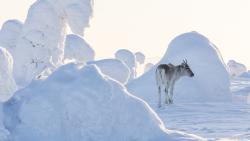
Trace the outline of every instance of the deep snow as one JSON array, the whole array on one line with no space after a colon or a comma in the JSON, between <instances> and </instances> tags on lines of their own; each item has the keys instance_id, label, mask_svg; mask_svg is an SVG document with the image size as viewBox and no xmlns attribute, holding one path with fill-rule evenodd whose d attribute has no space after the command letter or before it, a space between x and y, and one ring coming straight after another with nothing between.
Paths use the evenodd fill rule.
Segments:
<instances>
[{"instance_id":1,"label":"deep snow","mask_svg":"<svg viewBox=\"0 0 250 141\"><path fill-rule=\"evenodd\" d=\"M127 92L125 87L101 73L101 71L94 65L81 66L70 64L60 68L51 75L47 80L34 82L26 88L16 93L14 97L4 105L4 124L11 134L12 141L79 141L77 140L86 141L101 141L129 141L133 140L144 141L148 141L197 140L204 140L196 136L174 131L167 130L162 122L155 112L142 100L134 96Z\"/></svg>"}]
</instances>

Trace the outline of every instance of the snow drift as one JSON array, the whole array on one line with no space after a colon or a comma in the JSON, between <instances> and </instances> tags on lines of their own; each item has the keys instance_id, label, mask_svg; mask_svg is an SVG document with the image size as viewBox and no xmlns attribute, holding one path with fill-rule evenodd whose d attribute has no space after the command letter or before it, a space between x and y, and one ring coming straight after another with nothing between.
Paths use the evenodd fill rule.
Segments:
<instances>
[{"instance_id":1,"label":"snow drift","mask_svg":"<svg viewBox=\"0 0 250 141\"><path fill-rule=\"evenodd\" d=\"M14 74L17 84L24 87L28 84L38 75L43 71L48 68L48 64L52 64L57 67L62 65L64 57L64 42L66 34L66 27L68 24L73 33L82 35L86 26L88 26L89 19L92 13L92 0L38 0L31 6L28 12L27 18L23 26L22 31L17 41L16 45L16 49L14 49L13 57L15 61L14 64Z\"/></svg>"},{"instance_id":2,"label":"snow drift","mask_svg":"<svg viewBox=\"0 0 250 141\"><path fill-rule=\"evenodd\" d=\"M123 86L106 76L103 76L97 67L90 65L83 67L72 64L69 64L60 68L56 71L44 81L40 81L34 82L26 88L21 91L17 92L11 100L4 104L4 114L5 112L4 123L5 127L10 131L12 137L12 141L78 141L101 141L129 141L133 140L148 141L162 140L166 141L177 140L203 140L197 137L178 132L170 131L166 130L162 122L153 110L143 101L128 93Z\"/></svg>"},{"instance_id":3,"label":"snow drift","mask_svg":"<svg viewBox=\"0 0 250 141\"><path fill-rule=\"evenodd\" d=\"M10 53L4 48L0 47L0 102L7 101L14 93L17 89L15 81L14 81L12 72L13 68L13 59Z\"/></svg>"},{"instance_id":4,"label":"snow drift","mask_svg":"<svg viewBox=\"0 0 250 141\"><path fill-rule=\"evenodd\" d=\"M122 49L118 50L115 54L115 58L120 60L124 62L129 68L130 70L130 74L129 81L133 80L135 78L136 72L135 73L136 65L136 60L135 55L130 51L125 49Z\"/></svg>"},{"instance_id":5,"label":"snow drift","mask_svg":"<svg viewBox=\"0 0 250 141\"><path fill-rule=\"evenodd\" d=\"M239 76L248 71L247 70L247 69L245 65L237 62L233 60L229 60L229 62L227 64L229 70L229 74L232 76Z\"/></svg>"},{"instance_id":6,"label":"snow drift","mask_svg":"<svg viewBox=\"0 0 250 141\"><path fill-rule=\"evenodd\" d=\"M102 59L104 60L94 61L88 62L88 64L94 64L98 66L103 74L107 75L112 78L118 81L123 84L126 84L128 81L130 75L130 71L126 64L125 64L121 61L117 59Z\"/></svg>"},{"instance_id":7,"label":"snow drift","mask_svg":"<svg viewBox=\"0 0 250 141\"><path fill-rule=\"evenodd\" d=\"M64 58L65 61L69 60L77 63L86 63L86 62L94 60L95 54L94 50L93 50L87 42L81 37L77 35L71 34L69 35L67 35L65 43Z\"/></svg>"},{"instance_id":8,"label":"snow drift","mask_svg":"<svg viewBox=\"0 0 250 141\"><path fill-rule=\"evenodd\" d=\"M155 79L155 69L158 64L164 64L171 63L175 65L179 65L183 59L187 59L190 67L195 74L195 78L183 78L177 82L175 87L174 94L174 100L177 102L181 101L184 102L210 102L231 101L230 86L230 79L226 67L220 54L216 46L211 43L207 38L196 32L190 32L181 35L175 38L170 44L165 54L159 63L149 71L139 78L129 83L127 87L129 91L137 96L142 98L147 101L152 103L152 101L157 102L157 91Z\"/></svg>"}]
</instances>

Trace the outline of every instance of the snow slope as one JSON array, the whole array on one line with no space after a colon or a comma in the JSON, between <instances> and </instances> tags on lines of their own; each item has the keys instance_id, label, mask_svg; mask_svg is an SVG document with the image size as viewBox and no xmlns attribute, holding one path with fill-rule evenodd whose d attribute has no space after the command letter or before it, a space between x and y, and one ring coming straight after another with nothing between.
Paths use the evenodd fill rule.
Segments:
<instances>
[{"instance_id":1,"label":"snow slope","mask_svg":"<svg viewBox=\"0 0 250 141\"><path fill-rule=\"evenodd\" d=\"M77 141L126 141L136 140L143 141L151 141L198 140L204 140L194 135L190 135L180 132L172 131L165 129L164 125L154 111L143 101L127 92L125 87L114 81L108 77L101 74L100 70L96 67L92 65L88 65L84 67L70 64L60 68L51 75L47 80L34 82L26 88L21 91L17 92L11 100L4 104L4 125L10 132L12 137L12 141Z\"/></svg>"},{"instance_id":2,"label":"snow slope","mask_svg":"<svg viewBox=\"0 0 250 141\"><path fill-rule=\"evenodd\" d=\"M17 89L17 87L15 81L14 81L12 72L13 68L13 60L11 54L4 48L0 47L0 102L7 101L14 93Z\"/></svg>"},{"instance_id":3,"label":"snow slope","mask_svg":"<svg viewBox=\"0 0 250 141\"><path fill-rule=\"evenodd\" d=\"M64 56L64 60L67 61L67 60L72 61L78 63L85 63L89 61L93 61L95 56L95 52L94 51L88 43L81 37L77 35L71 34L69 35L67 35L65 43Z\"/></svg>"},{"instance_id":4,"label":"snow slope","mask_svg":"<svg viewBox=\"0 0 250 141\"><path fill-rule=\"evenodd\" d=\"M135 71L136 67L136 59L134 54L130 51L126 49L122 49L118 50L115 54L115 58L122 61L129 67L130 71L130 76L129 81L133 80L135 78L136 72L135 73L136 69Z\"/></svg>"},{"instance_id":5,"label":"snow slope","mask_svg":"<svg viewBox=\"0 0 250 141\"><path fill-rule=\"evenodd\" d=\"M245 65L237 62L233 60L229 60L229 62L227 64L229 72L230 75L233 76L239 76L248 71L247 70L247 69Z\"/></svg>"},{"instance_id":6,"label":"snow slope","mask_svg":"<svg viewBox=\"0 0 250 141\"><path fill-rule=\"evenodd\" d=\"M150 63L147 63L144 68L144 73L148 72L150 69L154 67L154 64Z\"/></svg>"},{"instance_id":7,"label":"snow slope","mask_svg":"<svg viewBox=\"0 0 250 141\"><path fill-rule=\"evenodd\" d=\"M103 74L107 75L112 78L118 81L123 84L126 84L128 81L130 75L130 71L126 64L125 64L121 61L117 59L102 59L104 60L94 61L88 62L88 64L94 64L98 66Z\"/></svg>"},{"instance_id":8,"label":"snow slope","mask_svg":"<svg viewBox=\"0 0 250 141\"><path fill-rule=\"evenodd\" d=\"M127 86L129 91L139 97L145 100L151 104L153 102L157 102L157 91L155 79L155 69L158 64L164 64L171 63L175 65L179 65L183 59L187 59L190 67L195 74L195 78L189 78L185 77L178 81L176 84L174 92L174 101L177 102L225 102L231 100L230 88L230 79L226 67L220 54L216 46L211 43L207 38L200 34L196 32L190 32L181 35L175 38L170 44L165 54L159 63L149 71L139 78L131 82Z\"/></svg>"},{"instance_id":9,"label":"snow slope","mask_svg":"<svg viewBox=\"0 0 250 141\"><path fill-rule=\"evenodd\" d=\"M23 87L27 85L38 75L43 71L48 68L48 64L53 64L57 67L61 65L64 58L64 42L66 34L66 26L69 25L73 33L82 35L85 27L88 26L89 19L92 13L92 0L37 0L30 8L28 12L27 18L25 22L21 33L17 41L16 45L16 49L14 49L13 57L15 61L14 64L14 74L17 84Z\"/></svg>"}]
</instances>

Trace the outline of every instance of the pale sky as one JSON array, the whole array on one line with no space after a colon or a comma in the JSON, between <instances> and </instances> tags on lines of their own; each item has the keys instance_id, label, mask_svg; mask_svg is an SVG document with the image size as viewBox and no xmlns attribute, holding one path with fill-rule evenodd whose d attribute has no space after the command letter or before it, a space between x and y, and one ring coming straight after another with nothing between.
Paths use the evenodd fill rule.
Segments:
<instances>
[{"instance_id":1,"label":"pale sky","mask_svg":"<svg viewBox=\"0 0 250 141\"><path fill-rule=\"evenodd\" d=\"M250 68L250 0L95 0L94 5L94 16L91 21L90 28L86 29L85 38L93 47L97 54L97 58L113 57L116 50L122 48L126 48L132 51L140 51L146 54L148 61L154 62L160 59L165 52L170 41L178 35L190 31L197 31L209 38L220 50L225 61L233 59L246 65ZM35 0L0 0L0 26L8 19L13 19L15 18L24 21L29 7Z\"/></svg>"}]
</instances>

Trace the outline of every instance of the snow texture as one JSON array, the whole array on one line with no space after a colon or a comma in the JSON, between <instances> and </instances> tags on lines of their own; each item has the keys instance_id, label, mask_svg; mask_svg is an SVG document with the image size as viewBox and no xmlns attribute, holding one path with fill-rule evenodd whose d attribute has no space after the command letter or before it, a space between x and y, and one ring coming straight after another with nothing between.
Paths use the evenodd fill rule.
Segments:
<instances>
[{"instance_id":1,"label":"snow texture","mask_svg":"<svg viewBox=\"0 0 250 141\"><path fill-rule=\"evenodd\" d=\"M144 64L145 60L145 55L144 54L140 52L136 52L135 55L136 61L140 63L138 64Z\"/></svg>"},{"instance_id":2,"label":"snow texture","mask_svg":"<svg viewBox=\"0 0 250 141\"><path fill-rule=\"evenodd\" d=\"M128 81L130 75L130 71L126 64L125 64L121 61L117 59L103 59L98 61L88 62L88 64L94 64L98 66L103 74L107 75L112 78L118 81L123 84L126 84Z\"/></svg>"},{"instance_id":3,"label":"snow texture","mask_svg":"<svg viewBox=\"0 0 250 141\"><path fill-rule=\"evenodd\" d=\"M135 55L130 51L125 49L122 49L118 50L115 54L115 58L120 60L122 61L129 67L130 71L130 76L129 81L133 80L135 78L136 72L135 73L136 65L136 60Z\"/></svg>"},{"instance_id":4,"label":"snow texture","mask_svg":"<svg viewBox=\"0 0 250 141\"><path fill-rule=\"evenodd\" d=\"M218 49L207 38L196 32L190 32L181 35L175 38L170 44L165 54L159 63L152 69L139 78L129 83L127 87L130 92L143 99L150 103L157 102L157 89L155 79L155 68L160 64L166 64L171 63L175 65L181 64L183 59L187 59L190 67L195 74L194 78L183 77L176 84L174 91L174 101L177 102L227 102L231 101L230 84L230 78L225 65Z\"/></svg>"},{"instance_id":5,"label":"snow texture","mask_svg":"<svg viewBox=\"0 0 250 141\"><path fill-rule=\"evenodd\" d=\"M246 78L250 78L250 71L248 71L243 73L238 77Z\"/></svg>"},{"instance_id":6,"label":"snow texture","mask_svg":"<svg viewBox=\"0 0 250 141\"><path fill-rule=\"evenodd\" d=\"M64 58L65 61L71 61L77 63L85 63L89 61L93 61L95 56L95 52L94 51L88 43L81 37L77 35L71 34L69 35L67 35L65 43Z\"/></svg>"},{"instance_id":7,"label":"snow texture","mask_svg":"<svg viewBox=\"0 0 250 141\"><path fill-rule=\"evenodd\" d=\"M145 66L144 71L144 73L148 72L150 69L154 67L154 64L151 63L147 63Z\"/></svg>"},{"instance_id":8,"label":"snow texture","mask_svg":"<svg viewBox=\"0 0 250 141\"><path fill-rule=\"evenodd\" d=\"M229 62L227 64L229 70L229 74L234 77L237 76L239 76L248 71L247 70L247 69L245 65L237 62L233 60L229 60Z\"/></svg>"},{"instance_id":9,"label":"snow texture","mask_svg":"<svg viewBox=\"0 0 250 141\"><path fill-rule=\"evenodd\" d=\"M12 74L13 66L13 59L10 53L4 48L0 47L0 102L3 102L8 100L14 93L17 89L16 83L15 82L13 78L13 72Z\"/></svg>"},{"instance_id":10,"label":"snow texture","mask_svg":"<svg viewBox=\"0 0 250 141\"><path fill-rule=\"evenodd\" d=\"M19 37L21 33L23 25L24 24L17 20L10 20L6 21L3 25L1 30L0 31L0 46L5 47L13 56L13 49L15 49L16 48L17 40Z\"/></svg>"},{"instance_id":11,"label":"snow texture","mask_svg":"<svg viewBox=\"0 0 250 141\"><path fill-rule=\"evenodd\" d=\"M26 88L21 91L17 92L11 100L4 104L4 125L10 132L12 137L12 141L80 141L129 141L133 140L146 141L152 141L197 140L205 140L196 136L174 131L167 130L162 122L153 110L142 100L128 93L124 87L115 81L106 76L102 75L99 69L93 65L88 65L84 67L70 64L60 68L56 71L46 80L33 82Z\"/></svg>"},{"instance_id":12,"label":"snow texture","mask_svg":"<svg viewBox=\"0 0 250 141\"><path fill-rule=\"evenodd\" d=\"M53 65L57 67L61 65L64 57L64 42L66 34L66 29L67 23L75 35L76 34L83 34L84 28L88 25L89 19L92 13L92 0L63 0L59 1L55 0L38 0L31 6L28 12L27 18L25 22L21 33L17 41L16 48L14 50L13 57L15 61L14 68L14 74L17 84L21 86L25 86L30 83L33 79L43 71L53 64Z\"/></svg>"}]
</instances>

